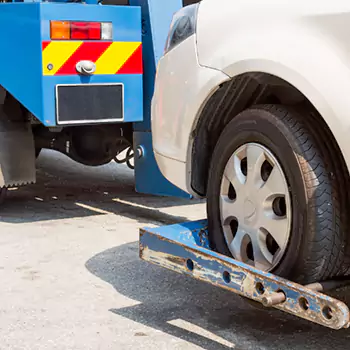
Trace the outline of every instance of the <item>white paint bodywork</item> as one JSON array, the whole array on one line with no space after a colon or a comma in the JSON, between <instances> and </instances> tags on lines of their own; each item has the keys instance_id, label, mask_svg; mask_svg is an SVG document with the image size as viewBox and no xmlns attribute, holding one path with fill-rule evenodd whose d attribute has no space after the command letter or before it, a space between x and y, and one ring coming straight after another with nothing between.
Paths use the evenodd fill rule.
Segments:
<instances>
[{"instance_id":1,"label":"white paint bodywork","mask_svg":"<svg viewBox=\"0 0 350 350\"><path fill-rule=\"evenodd\" d=\"M301 91L312 103L322 116L335 136L349 169L350 165L350 149L348 140L350 129L350 54L350 1L282 0L269 1L249 0L203 0L199 7L196 36L191 37L164 56L159 65L152 111L152 125L156 157L162 172L171 182L192 194L189 182L192 144L191 134L196 125L201 110L218 85L229 78L247 72L255 71L269 73L284 79Z\"/></svg>"},{"instance_id":2,"label":"white paint bodywork","mask_svg":"<svg viewBox=\"0 0 350 350\"><path fill-rule=\"evenodd\" d=\"M153 146L156 160L163 175L171 182L180 188L194 195L190 185L190 158L192 138L191 133L194 127L195 120L207 100L221 83L230 79L227 75L217 70L199 66L197 58L195 36L192 36L175 48L168 54L161 58L158 68L154 94L152 104L152 124Z\"/></svg>"}]
</instances>

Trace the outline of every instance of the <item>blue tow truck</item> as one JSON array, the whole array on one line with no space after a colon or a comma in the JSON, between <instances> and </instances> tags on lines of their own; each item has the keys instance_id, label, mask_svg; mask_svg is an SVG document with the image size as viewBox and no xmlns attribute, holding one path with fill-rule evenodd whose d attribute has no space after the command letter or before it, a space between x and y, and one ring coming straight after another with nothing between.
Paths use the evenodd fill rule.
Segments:
<instances>
[{"instance_id":1,"label":"blue tow truck","mask_svg":"<svg viewBox=\"0 0 350 350\"><path fill-rule=\"evenodd\" d=\"M150 109L157 63L162 54L173 14L183 6L197 1L167 0L100 0L6 1L0 4L0 36L3 62L0 68L0 168L0 186L2 199L7 188L35 182L35 160L41 149L46 148L58 151L81 163L92 166L105 164L114 159L119 163L126 163L135 170L136 188L139 192L163 195L188 196L163 178L153 157ZM321 281L311 285L303 286L262 271L217 253L209 247L207 220L203 220L151 229L145 228L140 230L140 259L212 284L269 307L273 307L327 327L335 329L347 328L350 324L350 309L341 301L322 293L349 284L348 280ZM121 159L120 154L126 150L126 156Z\"/></svg>"},{"instance_id":2,"label":"blue tow truck","mask_svg":"<svg viewBox=\"0 0 350 350\"><path fill-rule=\"evenodd\" d=\"M0 67L0 187L2 200L10 187L16 187L35 182L36 178L36 158L43 148L59 151L77 162L90 166L97 166L109 163L113 159L118 163L124 163L135 169L136 191L164 195L187 196L162 177L153 157L150 124L150 105L157 59L162 54L162 46L167 34L165 28L171 20L173 13L183 5L181 0L174 1L148 0L86 0L22 1L1 2L0 19L3 63ZM132 163L134 151L138 154Z\"/></svg>"}]
</instances>

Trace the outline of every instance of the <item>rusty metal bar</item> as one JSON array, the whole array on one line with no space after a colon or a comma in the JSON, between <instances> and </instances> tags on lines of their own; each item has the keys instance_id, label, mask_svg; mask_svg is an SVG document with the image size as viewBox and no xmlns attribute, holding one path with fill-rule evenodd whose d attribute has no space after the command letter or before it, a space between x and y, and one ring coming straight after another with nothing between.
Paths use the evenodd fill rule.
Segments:
<instances>
[{"instance_id":1,"label":"rusty metal bar","mask_svg":"<svg viewBox=\"0 0 350 350\"><path fill-rule=\"evenodd\" d=\"M350 285L350 279L341 279L337 280L333 280L318 282L306 285L304 286L307 288L314 291L319 292L324 292L329 291ZM263 297L262 300L262 304L267 307L269 307L283 303L286 299L286 295L282 292L275 292L268 296Z\"/></svg>"},{"instance_id":2,"label":"rusty metal bar","mask_svg":"<svg viewBox=\"0 0 350 350\"><path fill-rule=\"evenodd\" d=\"M349 308L341 301L321 293L318 291L350 284L349 281L338 282L333 281L323 282L307 286L302 286L269 273L265 273L250 266L239 262L210 250L207 235L207 220L203 220L181 224L140 230L140 244L139 251L141 259L176 272L187 275L199 280L204 281L242 296L289 313L312 322L334 329L349 328Z\"/></svg>"}]
</instances>

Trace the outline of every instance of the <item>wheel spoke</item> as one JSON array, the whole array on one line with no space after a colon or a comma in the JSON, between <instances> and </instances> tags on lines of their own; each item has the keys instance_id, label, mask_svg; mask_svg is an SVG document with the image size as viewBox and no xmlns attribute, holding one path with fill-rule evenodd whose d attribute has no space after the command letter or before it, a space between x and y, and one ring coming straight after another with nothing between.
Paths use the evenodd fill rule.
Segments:
<instances>
[{"instance_id":1,"label":"wheel spoke","mask_svg":"<svg viewBox=\"0 0 350 350\"><path fill-rule=\"evenodd\" d=\"M266 234L265 236L262 232L258 233L260 237L256 237L252 242L253 246L254 262L254 266L259 269L265 270L265 271L270 269L273 262L273 255L269 252L265 243Z\"/></svg>"},{"instance_id":2,"label":"wheel spoke","mask_svg":"<svg viewBox=\"0 0 350 350\"><path fill-rule=\"evenodd\" d=\"M245 177L240 167L240 159L235 155L233 155L229 160L225 168L224 175L227 180L231 183L237 194L243 188L245 181Z\"/></svg>"},{"instance_id":3,"label":"wheel spoke","mask_svg":"<svg viewBox=\"0 0 350 350\"><path fill-rule=\"evenodd\" d=\"M247 184L251 187L253 186L258 188L262 185L263 181L261 175L261 168L263 164L266 159L266 157L263 149L257 146L253 145L248 145L247 148L247 165L248 169L247 174Z\"/></svg>"},{"instance_id":4,"label":"wheel spoke","mask_svg":"<svg viewBox=\"0 0 350 350\"><path fill-rule=\"evenodd\" d=\"M261 227L270 233L271 235L277 243L280 248L283 248L289 235L289 220L285 217L279 217L273 214L271 215L265 216L263 221L261 223Z\"/></svg>"},{"instance_id":5,"label":"wheel spoke","mask_svg":"<svg viewBox=\"0 0 350 350\"><path fill-rule=\"evenodd\" d=\"M249 237L245 231L239 226L237 231L233 239L229 245L229 248L234 258L237 260L245 262L248 260L246 252L248 243L250 242Z\"/></svg>"},{"instance_id":6,"label":"wheel spoke","mask_svg":"<svg viewBox=\"0 0 350 350\"><path fill-rule=\"evenodd\" d=\"M274 166L267 180L259 191L259 195L260 195L262 201L266 200L269 197L274 197L283 195L284 196L288 190L286 183L285 183L283 175L278 167L279 166Z\"/></svg>"},{"instance_id":7,"label":"wheel spoke","mask_svg":"<svg viewBox=\"0 0 350 350\"><path fill-rule=\"evenodd\" d=\"M228 218L235 217L239 216L239 204L238 200L232 201L226 196L225 195L221 195L220 202L220 211L223 224L225 224Z\"/></svg>"}]
</instances>

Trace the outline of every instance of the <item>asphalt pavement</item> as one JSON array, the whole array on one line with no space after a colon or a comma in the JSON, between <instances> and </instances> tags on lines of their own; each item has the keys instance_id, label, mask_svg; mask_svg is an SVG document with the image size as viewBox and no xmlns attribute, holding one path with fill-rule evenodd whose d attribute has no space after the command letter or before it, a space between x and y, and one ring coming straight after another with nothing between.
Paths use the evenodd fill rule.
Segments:
<instances>
[{"instance_id":1,"label":"asphalt pavement","mask_svg":"<svg viewBox=\"0 0 350 350\"><path fill-rule=\"evenodd\" d=\"M329 349L348 349L350 345L350 330L333 331L280 312L255 309L239 297L205 284L143 262L138 258L138 231L140 227L170 224L205 217L205 202L163 198L135 193L133 175L129 169L112 163L106 166L95 168L84 167L55 152L43 151L38 160L38 179L37 184L10 191L7 202L0 210L0 349L28 349L32 350L51 349L94 350L121 349L241 349L257 350L304 349L314 350Z\"/></svg>"}]
</instances>

